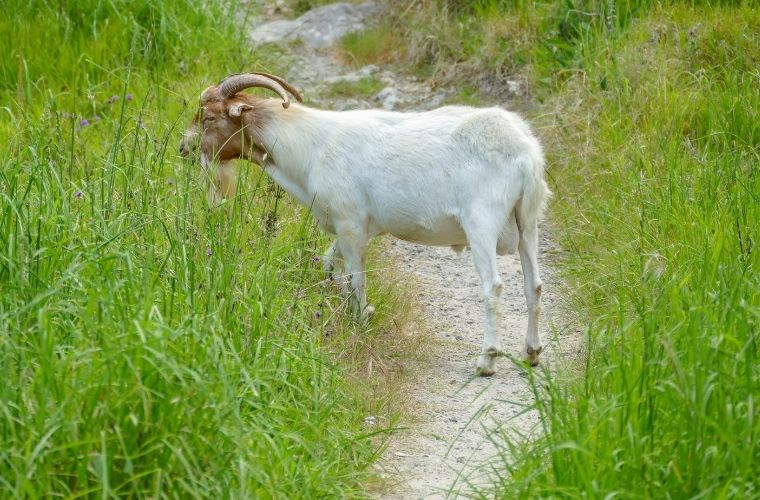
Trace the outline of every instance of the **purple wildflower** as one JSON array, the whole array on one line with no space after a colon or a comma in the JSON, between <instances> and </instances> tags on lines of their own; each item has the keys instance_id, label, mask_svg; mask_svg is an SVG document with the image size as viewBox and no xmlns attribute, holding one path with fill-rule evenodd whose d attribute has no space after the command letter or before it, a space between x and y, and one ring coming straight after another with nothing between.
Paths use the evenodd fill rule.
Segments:
<instances>
[{"instance_id":1,"label":"purple wildflower","mask_svg":"<svg viewBox=\"0 0 760 500\"><path fill-rule=\"evenodd\" d=\"M113 95L111 96L110 96L107 102L110 104L112 104L120 99L118 95Z\"/></svg>"},{"instance_id":2,"label":"purple wildflower","mask_svg":"<svg viewBox=\"0 0 760 500\"><path fill-rule=\"evenodd\" d=\"M316 255L311 258L311 263L314 264L319 263L321 259L320 256Z\"/></svg>"},{"instance_id":3,"label":"purple wildflower","mask_svg":"<svg viewBox=\"0 0 760 500\"><path fill-rule=\"evenodd\" d=\"M81 119L80 124L81 127L85 127L89 125L91 123L86 118L82 118L84 119Z\"/></svg>"},{"instance_id":4,"label":"purple wildflower","mask_svg":"<svg viewBox=\"0 0 760 500\"><path fill-rule=\"evenodd\" d=\"M321 313L320 311L316 311L314 314L314 315L316 319L320 319L321 317Z\"/></svg>"},{"instance_id":5,"label":"purple wildflower","mask_svg":"<svg viewBox=\"0 0 760 500\"><path fill-rule=\"evenodd\" d=\"M206 255L210 257L212 254L213 253L211 248L210 247L206 249Z\"/></svg>"},{"instance_id":6,"label":"purple wildflower","mask_svg":"<svg viewBox=\"0 0 760 500\"><path fill-rule=\"evenodd\" d=\"M132 101L133 99L133 94L129 93L127 93L125 97L125 100L128 101Z\"/></svg>"},{"instance_id":7,"label":"purple wildflower","mask_svg":"<svg viewBox=\"0 0 760 500\"><path fill-rule=\"evenodd\" d=\"M83 196L83 192L78 190L74 193L74 197L77 199L81 199Z\"/></svg>"}]
</instances>

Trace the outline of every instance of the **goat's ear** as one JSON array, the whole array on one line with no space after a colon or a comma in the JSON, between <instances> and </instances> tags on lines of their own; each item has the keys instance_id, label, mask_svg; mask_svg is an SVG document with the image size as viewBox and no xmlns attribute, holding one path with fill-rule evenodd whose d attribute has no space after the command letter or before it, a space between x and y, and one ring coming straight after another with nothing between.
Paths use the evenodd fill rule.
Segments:
<instances>
[{"instance_id":1,"label":"goat's ear","mask_svg":"<svg viewBox=\"0 0 760 500\"><path fill-rule=\"evenodd\" d=\"M253 109L253 106L243 103L234 103L229 106L228 111L229 116L234 117L241 117L242 113Z\"/></svg>"}]
</instances>

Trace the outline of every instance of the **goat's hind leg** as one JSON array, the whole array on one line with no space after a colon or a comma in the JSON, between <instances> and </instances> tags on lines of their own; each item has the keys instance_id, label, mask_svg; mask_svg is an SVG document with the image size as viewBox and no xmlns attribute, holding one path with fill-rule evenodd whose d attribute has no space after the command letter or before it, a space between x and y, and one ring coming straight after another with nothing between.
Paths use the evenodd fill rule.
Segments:
<instances>
[{"instance_id":1,"label":"goat's hind leg","mask_svg":"<svg viewBox=\"0 0 760 500\"><path fill-rule=\"evenodd\" d=\"M542 283L540 277L537 259L538 241L537 220L525 221L518 212L518 217L520 237L518 246L524 280L524 290L528 311L528 324L526 336L526 347L524 353L525 359L533 366L538 365L538 357L542 350L542 346L539 335L538 326L541 310Z\"/></svg>"},{"instance_id":2,"label":"goat's hind leg","mask_svg":"<svg viewBox=\"0 0 760 500\"><path fill-rule=\"evenodd\" d=\"M503 288L503 284L497 268L496 249L498 229L489 227L489 224L474 224L467 232L468 240L472 251L474 263L481 279L486 312L485 334L480 356L477 365L477 373L482 376L492 376L495 372L495 362L500 353L500 346L499 333L502 327L502 319L500 307L500 297Z\"/></svg>"}]
</instances>

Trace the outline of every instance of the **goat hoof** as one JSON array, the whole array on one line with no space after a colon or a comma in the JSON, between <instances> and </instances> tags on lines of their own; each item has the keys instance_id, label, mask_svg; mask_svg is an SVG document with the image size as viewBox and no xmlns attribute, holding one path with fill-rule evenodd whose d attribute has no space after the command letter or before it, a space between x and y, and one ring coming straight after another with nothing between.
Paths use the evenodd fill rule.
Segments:
<instances>
[{"instance_id":1,"label":"goat hoof","mask_svg":"<svg viewBox=\"0 0 760 500\"><path fill-rule=\"evenodd\" d=\"M538 348L533 348L528 346L526 350L527 355L525 360L531 365L529 366L534 367L539 364L539 356L543 350L543 346L539 346Z\"/></svg>"},{"instance_id":2,"label":"goat hoof","mask_svg":"<svg viewBox=\"0 0 760 500\"><path fill-rule=\"evenodd\" d=\"M481 353L476 370L477 375L484 377L490 377L494 375L495 371L495 360L500 354L499 348L494 347L490 347Z\"/></svg>"},{"instance_id":3,"label":"goat hoof","mask_svg":"<svg viewBox=\"0 0 760 500\"><path fill-rule=\"evenodd\" d=\"M536 355L536 356L540 355L543 349L543 346L540 346L536 349L529 347L528 346L526 350L528 355L533 356L531 355Z\"/></svg>"}]
</instances>

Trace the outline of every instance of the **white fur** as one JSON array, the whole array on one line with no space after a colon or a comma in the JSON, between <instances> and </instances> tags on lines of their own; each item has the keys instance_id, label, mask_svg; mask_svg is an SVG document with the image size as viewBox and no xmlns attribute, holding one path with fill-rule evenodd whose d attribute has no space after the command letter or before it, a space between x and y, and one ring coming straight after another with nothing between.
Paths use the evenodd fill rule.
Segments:
<instances>
[{"instance_id":1,"label":"white fur","mask_svg":"<svg viewBox=\"0 0 760 500\"><path fill-rule=\"evenodd\" d=\"M295 105L274 113L259 135L269 158L263 166L272 179L311 210L321 227L338 238L325 257L325 269L331 269L333 257L341 257L350 280L352 304L364 315L368 312L365 294L365 250L369 239L384 232L419 244L471 248L476 268L482 280L486 311L486 329L478 370L485 375L492 374L500 346L501 317L498 305L502 286L495 255L519 249L524 276L529 319L525 353L534 364L541 349L537 326L540 312L541 282L536 258L538 241L537 223L549 191L543 179L544 160L541 146L526 123L517 115L499 108L446 107L427 112L401 113L375 110L330 112Z\"/></svg>"}]
</instances>

